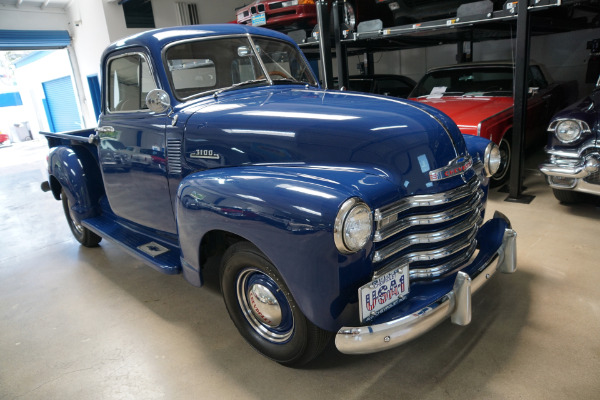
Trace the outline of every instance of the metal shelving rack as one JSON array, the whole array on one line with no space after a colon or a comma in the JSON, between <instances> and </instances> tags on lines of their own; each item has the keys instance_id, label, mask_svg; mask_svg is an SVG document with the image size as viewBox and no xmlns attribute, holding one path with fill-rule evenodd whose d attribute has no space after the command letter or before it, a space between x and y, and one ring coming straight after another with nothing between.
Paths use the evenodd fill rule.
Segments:
<instances>
[{"instance_id":1,"label":"metal shelving rack","mask_svg":"<svg viewBox=\"0 0 600 400\"><path fill-rule=\"evenodd\" d=\"M309 38L299 45L308 58L319 58L322 64L324 88L333 88L333 55L336 54L339 86L348 87L348 73L347 56L357 54L367 54L367 68L373 68L372 56L374 52L389 51L432 46L442 44L457 44L457 52L462 58L465 42L471 46L471 55L473 42L502 39L514 39L516 44L515 69L515 83L513 129L513 161L511 167L507 201L529 203L534 197L523 194L523 178L524 140L528 90L526 76L529 63L530 36L565 32L583 28L581 20L566 18L557 18L545 15L542 11L557 9L564 6L600 8L597 0L528 0L527 6L521 10L520 4L525 2L507 2L502 10L476 15L460 16L369 31L358 30L349 34L341 29L340 11L343 4L342 0L335 1L331 8L334 26L330 27L329 11L325 2L318 0L317 5L318 18L321 32L333 32L332 36L320 34L318 38ZM373 73L372 69L367 73Z\"/></svg>"}]
</instances>

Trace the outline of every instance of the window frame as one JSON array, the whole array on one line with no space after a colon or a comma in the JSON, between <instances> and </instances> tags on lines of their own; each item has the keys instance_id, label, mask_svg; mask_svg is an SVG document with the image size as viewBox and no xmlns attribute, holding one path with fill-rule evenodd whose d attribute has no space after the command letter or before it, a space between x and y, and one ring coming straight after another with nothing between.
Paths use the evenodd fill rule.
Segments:
<instances>
[{"instance_id":1,"label":"window frame","mask_svg":"<svg viewBox=\"0 0 600 400\"><path fill-rule=\"evenodd\" d=\"M103 103L105 114L113 114L138 113L142 112L147 113L153 112L148 108L142 109L142 108L134 110L110 110L110 98L112 93L110 89L111 63L118 59L130 56L140 56L141 59L144 59L149 70L150 75L154 84L154 89L162 89L156 77L155 70L150 58L144 51L138 50L140 51L131 51L115 54L108 58L106 62L105 73L105 84L106 86L104 104ZM138 64L138 69L140 65Z\"/></svg>"},{"instance_id":2,"label":"window frame","mask_svg":"<svg viewBox=\"0 0 600 400\"><path fill-rule=\"evenodd\" d=\"M196 42L210 40L230 39L243 38L247 39L258 62L260 67L265 75L266 81L266 86L273 86L273 82L270 77L261 57L256 51L254 38L258 38L282 42L293 47L293 44L279 38L264 35L245 33L240 34L232 34L217 36L211 36L190 38L172 42L163 47L161 51L161 60L167 78L167 82L170 92L175 99L180 102L185 102L212 94L221 89L212 89L183 98L177 96L172 78L172 74L169 71L168 61L166 56L169 49L175 46L191 42ZM319 82L314 73L308 61L303 55L302 51L295 47L303 57L303 61L306 65L307 74L311 77L315 83L315 87L319 87Z\"/></svg>"}]
</instances>

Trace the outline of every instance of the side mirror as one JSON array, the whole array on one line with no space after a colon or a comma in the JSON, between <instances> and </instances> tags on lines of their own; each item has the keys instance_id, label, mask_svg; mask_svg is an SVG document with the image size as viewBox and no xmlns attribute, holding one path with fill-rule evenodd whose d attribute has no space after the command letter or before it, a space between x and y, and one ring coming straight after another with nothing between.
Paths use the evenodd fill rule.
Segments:
<instances>
[{"instance_id":1,"label":"side mirror","mask_svg":"<svg viewBox=\"0 0 600 400\"><path fill-rule=\"evenodd\" d=\"M163 113L169 110L171 108L169 95L163 90L159 89L153 89L147 94L146 99L146 104L149 110L156 113Z\"/></svg>"}]
</instances>

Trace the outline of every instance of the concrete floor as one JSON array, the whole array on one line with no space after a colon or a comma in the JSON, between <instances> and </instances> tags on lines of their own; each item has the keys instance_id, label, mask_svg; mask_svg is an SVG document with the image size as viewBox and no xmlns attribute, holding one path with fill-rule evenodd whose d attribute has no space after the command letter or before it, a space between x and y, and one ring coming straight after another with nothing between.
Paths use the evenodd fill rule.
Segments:
<instances>
[{"instance_id":1,"label":"concrete floor","mask_svg":"<svg viewBox=\"0 0 600 400\"><path fill-rule=\"evenodd\" d=\"M504 202L506 194L491 192L487 215L497 209L509 216L518 233L518 273L511 275L498 274L473 298L473 322L461 328L446 321L432 331L407 344L387 352L364 356L344 356L331 347L322 357L303 369L288 369L259 356L241 338L226 313L218 288L214 283L200 290L192 287L180 276L165 276L140 263L106 240L98 249L83 248L73 239L62 214L61 204L38 188L44 178L45 140L0 149L0 399L269 399L273 398L306 399L412 398L423 399L600 399L600 247L598 243L600 208L593 204L565 206L557 202L530 160L526 179L527 193L537 197L528 205Z\"/></svg>"}]
</instances>

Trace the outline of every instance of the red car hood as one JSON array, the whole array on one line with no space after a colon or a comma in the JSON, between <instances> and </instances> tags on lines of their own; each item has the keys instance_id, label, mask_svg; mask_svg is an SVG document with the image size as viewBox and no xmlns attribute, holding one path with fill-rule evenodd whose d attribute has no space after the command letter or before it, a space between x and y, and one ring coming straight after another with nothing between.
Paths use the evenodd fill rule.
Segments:
<instances>
[{"instance_id":1,"label":"red car hood","mask_svg":"<svg viewBox=\"0 0 600 400\"><path fill-rule=\"evenodd\" d=\"M513 98L504 96L486 97L455 97L448 96L441 98L414 98L410 99L432 106L443 112L453 119L463 133L473 134L472 129L476 130L479 123L489 117L509 108L513 107Z\"/></svg>"}]
</instances>

